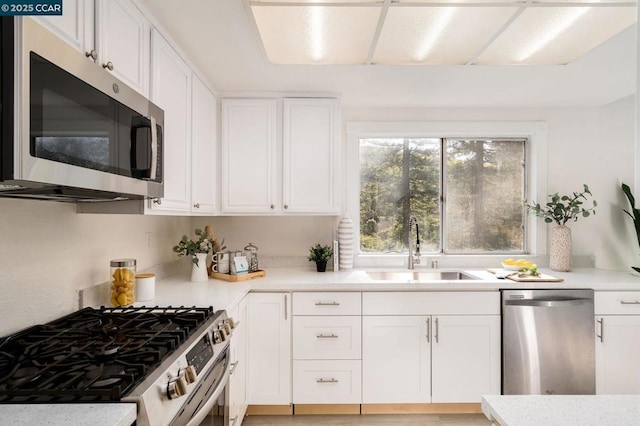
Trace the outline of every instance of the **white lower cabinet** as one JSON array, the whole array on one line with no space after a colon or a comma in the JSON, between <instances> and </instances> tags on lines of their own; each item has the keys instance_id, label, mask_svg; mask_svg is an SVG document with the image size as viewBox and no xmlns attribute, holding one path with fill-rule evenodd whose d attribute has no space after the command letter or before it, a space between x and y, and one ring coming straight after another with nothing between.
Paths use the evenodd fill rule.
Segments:
<instances>
[{"instance_id":1,"label":"white lower cabinet","mask_svg":"<svg viewBox=\"0 0 640 426\"><path fill-rule=\"evenodd\" d=\"M438 316L432 319L435 327L432 343L432 403L480 402L482 394L500 394L501 386L500 382L501 374L501 340L500 335L501 323L499 315L489 315L485 316L474 315L470 316Z\"/></svg>"},{"instance_id":2,"label":"white lower cabinet","mask_svg":"<svg viewBox=\"0 0 640 426\"><path fill-rule=\"evenodd\" d=\"M595 320L596 346L595 350L596 362L596 394L640 394L640 340L640 292L595 292Z\"/></svg>"},{"instance_id":3,"label":"white lower cabinet","mask_svg":"<svg viewBox=\"0 0 640 426\"><path fill-rule=\"evenodd\" d=\"M247 301L248 297L245 297L236 307L229 311L229 315L234 319L236 326L232 334L230 349L231 372L229 379L229 426L240 426L247 409L247 325L248 313Z\"/></svg>"},{"instance_id":4,"label":"white lower cabinet","mask_svg":"<svg viewBox=\"0 0 640 426\"><path fill-rule=\"evenodd\" d=\"M361 294L357 292L333 293L297 293L293 295L293 380L293 404L360 404L362 384L361 355Z\"/></svg>"},{"instance_id":5,"label":"white lower cabinet","mask_svg":"<svg viewBox=\"0 0 640 426\"><path fill-rule=\"evenodd\" d=\"M363 403L419 403L430 402L431 392L431 359L430 340L428 336L429 327L428 323L429 317L423 316L364 316L363 321L363 358L362 362L363 378Z\"/></svg>"},{"instance_id":6,"label":"white lower cabinet","mask_svg":"<svg viewBox=\"0 0 640 426\"><path fill-rule=\"evenodd\" d=\"M500 332L499 293L456 293L450 292L382 293L363 293L362 367L363 373L363 403L480 403L482 394L500 394L501 367L500 363L501 345ZM479 297L471 308L469 302L474 294ZM469 313L470 309L474 315L459 315ZM428 310L432 310L433 315L428 315Z\"/></svg>"},{"instance_id":7,"label":"white lower cabinet","mask_svg":"<svg viewBox=\"0 0 640 426\"><path fill-rule=\"evenodd\" d=\"M361 360L293 360L293 404L359 404L361 400Z\"/></svg>"},{"instance_id":8,"label":"white lower cabinet","mask_svg":"<svg viewBox=\"0 0 640 426\"><path fill-rule=\"evenodd\" d=\"M248 387L247 393L248 403L254 405L290 405L291 398L291 295L287 293L249 293L248 308Z\"/></svg>"}]
</instances>

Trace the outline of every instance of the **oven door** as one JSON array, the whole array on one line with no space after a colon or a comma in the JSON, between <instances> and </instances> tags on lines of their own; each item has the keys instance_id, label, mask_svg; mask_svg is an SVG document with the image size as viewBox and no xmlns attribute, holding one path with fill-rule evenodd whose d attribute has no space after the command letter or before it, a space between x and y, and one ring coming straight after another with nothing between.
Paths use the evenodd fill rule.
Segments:
<instances>
[{"instance_id":1,"label":"oven door","mask_svg":"<svg viewBox=\"0 0 640 426\"><path fill-rule=\"evenodd\" d=\"M207 374L201 383L180 413L171 423L172 425L203 426L227 426L229 414L228 399L228 386L230 367L231 369L228 344L221 357Z\"/></svg>"}]
</instances>

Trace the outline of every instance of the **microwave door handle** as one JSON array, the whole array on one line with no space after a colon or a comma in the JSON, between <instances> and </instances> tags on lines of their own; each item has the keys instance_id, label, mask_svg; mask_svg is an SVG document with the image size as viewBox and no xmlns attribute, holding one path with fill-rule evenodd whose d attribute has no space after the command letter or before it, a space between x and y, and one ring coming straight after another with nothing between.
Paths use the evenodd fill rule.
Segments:
<instances>
[{"instance_id":1,"label":"microwave door handle","mask_svg":"<svg viewBox=\"0 0 640 426\"><path fill-rule=\"evenodd\" d=\"M157 173L157 163L158 141L158 135L155 117L149 117L151 125L151 161L150 180L155 180Z\"/></svg>"}]
</instances>

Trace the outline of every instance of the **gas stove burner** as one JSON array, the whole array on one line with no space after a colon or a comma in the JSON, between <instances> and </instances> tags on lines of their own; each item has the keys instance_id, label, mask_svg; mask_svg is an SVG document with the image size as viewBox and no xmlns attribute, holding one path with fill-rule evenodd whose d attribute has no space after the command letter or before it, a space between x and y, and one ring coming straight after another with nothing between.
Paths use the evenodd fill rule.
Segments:
<instances>
[{"instance_id":1,"label":"gas stove burner","mask_svg":"<svg viewBox=\"0 0 640 426\"><path fill-rule=\"evenodd\" d=\"M86 308L49 323L32 327L0 340L0 403L47 402L103 402L120 400L175 351L193 334L216 316L212 308L178 307L107 308L103 307L99 309Z\"/></svg>"}]
</instances>

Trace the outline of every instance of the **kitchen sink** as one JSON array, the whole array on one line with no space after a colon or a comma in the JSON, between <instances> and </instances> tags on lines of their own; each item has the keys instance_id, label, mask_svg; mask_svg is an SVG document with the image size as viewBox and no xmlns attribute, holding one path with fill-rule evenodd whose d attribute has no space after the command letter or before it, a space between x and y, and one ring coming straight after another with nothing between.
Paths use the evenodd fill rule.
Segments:
<instances>
[{"instance_id":1,"label":"kitchen sink","mask_svg":"<svg viewBox=\"0 0 640 426\"><path fill-rule=\"evenodd\" d=\"M371 272L366 272L367 276L373 280L392 281L404 282L411 281L429 281L452 280L477 280L478 278L460 271L398 271L394 272L382 271L373 271Z\"/></svg>"}]
</instances>

